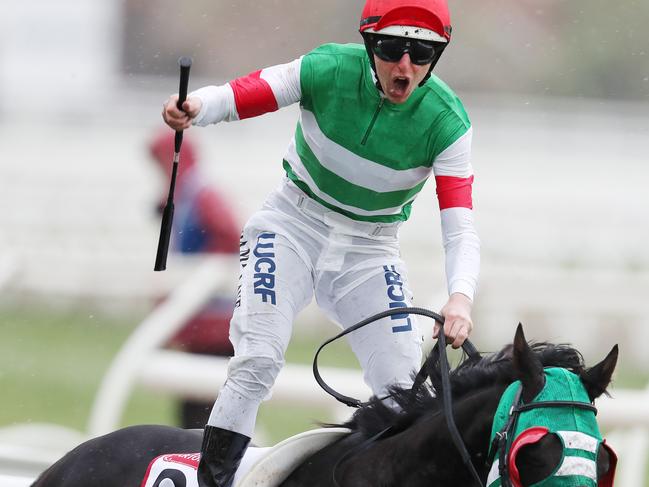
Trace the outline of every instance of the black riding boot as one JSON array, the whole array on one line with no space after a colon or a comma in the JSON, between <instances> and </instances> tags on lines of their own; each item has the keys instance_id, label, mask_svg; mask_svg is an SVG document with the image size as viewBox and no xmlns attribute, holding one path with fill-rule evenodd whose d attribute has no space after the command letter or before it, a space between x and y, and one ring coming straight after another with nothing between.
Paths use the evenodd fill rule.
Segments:
<instances>
[{"instance_id":1,"label":"black riding boot","mask_svg":"<svg viewBox=\"0 0 649 487\"><path fill-rule=\"evenodd\" d=\"M250 441L249 437L241 434L216 427L207 425L204 430L200 462L198 468L198 482L200 487L231 487L234 476L245 451Z\"/></svg>"}]
</instances>

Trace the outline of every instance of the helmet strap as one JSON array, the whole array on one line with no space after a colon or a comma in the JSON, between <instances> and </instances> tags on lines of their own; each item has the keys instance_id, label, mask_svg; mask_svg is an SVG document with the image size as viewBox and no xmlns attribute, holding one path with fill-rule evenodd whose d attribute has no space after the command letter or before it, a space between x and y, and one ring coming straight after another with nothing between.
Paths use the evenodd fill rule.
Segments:
<instances>
[{"instance_id":1,"label":"helmet strap","mask_svg":"<svg viewBox=\"0 0 649 487\"><path fill-rule=\"evenodd\" d=\"M374 60L374 55L372 51L370 37L372 36L362 33L361 33L369 60L370 65L375 77L376 81L375 85L377 89L381 92L383 92L378 75L376 71L375 61Z\"/></svg>"},{"instance_id":2,"label":"helmet strap","mask_svg":"<svg viewBox=\"0 0 649 487\"><path fill-rule=\"evenodd\" d=\"M419 86L423 86L430 77L432 73L433 69L439 60L444 51L446 47L445 43L440 50L437 53L431 63L431 65L428 72L419 85Z\"/></svg>"}]
</instances>

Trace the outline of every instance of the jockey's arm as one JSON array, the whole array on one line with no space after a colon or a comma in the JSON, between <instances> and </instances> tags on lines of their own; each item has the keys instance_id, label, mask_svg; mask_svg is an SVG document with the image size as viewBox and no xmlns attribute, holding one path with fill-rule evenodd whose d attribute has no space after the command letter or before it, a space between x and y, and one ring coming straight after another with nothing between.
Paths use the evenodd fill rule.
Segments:
<instances>
[{"instance_id":1,"label":"jockey's arm","mask_svg":"<svg viewBox=\"0 0 649 487\"><path fill-rule=\"evenodd\" d=\"M221 86L208 86L190 93L183 107L185 112L176 109L177 95L173 95L164 105L163 116L168 125L177 130L185 129L192 125L204 126L221 122L240 120L261 115L298 102L301 97L300 72L301 58L289 63L265 68L233 80Z\"/></svg>"},{"instance_id":2,"label":"jockey's arm","mask_svg":"<svg viewBox=\"0 0 649 487\"><path fill-rule=\"evenodd\" d=\"M472 196L473 171L470 161L472 129L469 129L437 157L433 165L437 189L437 193L441 216L442 238L445 251L445 264L449 299L441 311L446 320L444 328L445 334L454 348L459 348L473 330L471 316L472 304L476 289L480 264L480 241L474 226ZM437 327L433 337L437 337Z\"/></svg>"}]
</instances>

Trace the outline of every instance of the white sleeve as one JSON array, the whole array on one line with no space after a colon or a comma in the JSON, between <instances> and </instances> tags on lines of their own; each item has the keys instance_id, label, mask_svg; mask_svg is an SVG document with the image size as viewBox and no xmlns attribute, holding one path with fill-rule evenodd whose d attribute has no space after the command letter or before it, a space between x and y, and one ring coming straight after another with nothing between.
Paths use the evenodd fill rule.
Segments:
<instances>
[{"instance_id":1,"label":"white sleeve","mask_svg":"<svg viewBox=\"0 0 649 487\"><path fill-rule=\"evenodd\" d=\"M459 207L454 207L441 210L442 238L446 256L446 274L449 295L458 292L463 294L473 300L476 291L480 267L480 240L474 227L473 210L469 208Z\"/></svg>"},{"instance_id":2,"label":"white sleeve","mask_svg":"<svg viewBox=\"0 0 649 487\"><path fill-rule=\"evenodd\" d=\"M235 102L234 93L229 83L219 86L209 86L201 88L187 95L201 98L202 106L200 111L193 121L193 125L202 126L218 123L224 121L231 122L229 121L239 120Z\"/></svg>"},{"instance_id":3,"label":"white sleeve","mask_svg":"<svg viewBox=\"0 0 649 487\"><path fill-rule=\"evenodd\" d=\"M301 57L289 63L273 66L262 70L260 77L266 81L271 87L279 108L287 106L300 101L301 97L301 91L300 74L302 58Z\"/></svg>"},{"instance_id":4,"label":"white sleeve","mask_svg":"<svg viewBox=\"0 0 649 487\"><path fill-rule=\"evenodd\" d=\"M473 175L473 168L470 161L473 131L471 126L465 134L460 137L452 144L439 154L435 159L433 166L434 176L450 176L454 177L467 178Z\"/></svg>"},{"instance_id":5,"label":"white sleeve","mask_svg":"<svg viewBox=\"0 0 649 487\"><path fill-rule=\"evenodd\" d=\"M201 99L202 103L201 110L193 122L194 125L203 126L214 124L224 121L234 121L240 119L234 92L238 83L247 81L253 83L263 80L270 89L267 97L275 100L278 109L300 101L301 95L300 72L302 57L288 63L269 67L220 86L208 86L192 92L189 96L195 96ZM245 97L240 97L241 102L246 103Z\"/></svg>"}]
</instances>

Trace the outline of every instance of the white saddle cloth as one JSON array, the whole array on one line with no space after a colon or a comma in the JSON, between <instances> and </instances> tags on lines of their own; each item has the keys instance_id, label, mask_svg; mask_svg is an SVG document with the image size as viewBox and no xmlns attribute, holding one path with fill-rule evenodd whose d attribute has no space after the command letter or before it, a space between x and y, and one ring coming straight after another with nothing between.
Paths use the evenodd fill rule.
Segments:
<instances>
[{"instance_id":1,"label":"white saddle cloth","mask_svg":"<svg viewBox=\"0 0 649 487\"><path fill-rule=\"evenodd\" d=\"M272 447L264 448L251 447L247 450L235 475L234 482L234 487L275 487L285 480L291 472L309 456L350 432L345 428L324 428L304 432L289 438ZM184 477L186 487L198 487L196 472L200 458L200 452L190 454L168 454L157 457L152 461L140 487L181 487L173 481L180 476Z\"/></svg>"}]
</instances>

